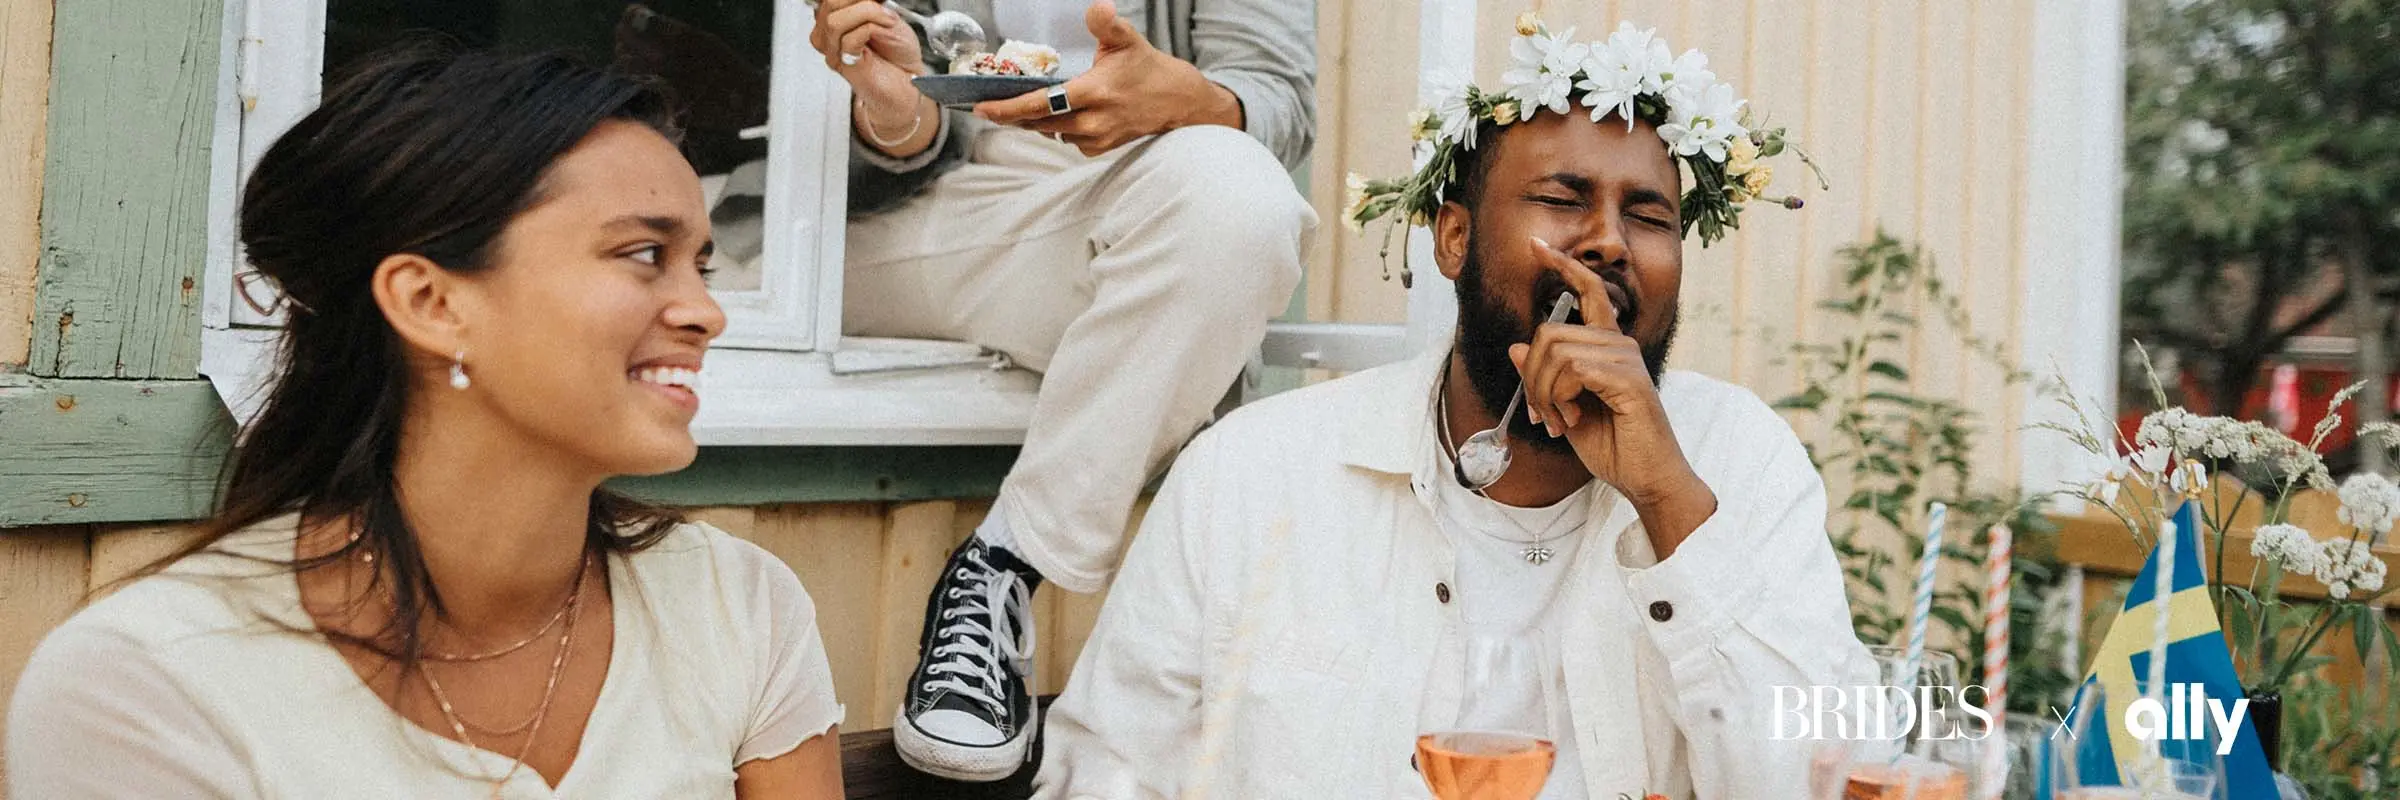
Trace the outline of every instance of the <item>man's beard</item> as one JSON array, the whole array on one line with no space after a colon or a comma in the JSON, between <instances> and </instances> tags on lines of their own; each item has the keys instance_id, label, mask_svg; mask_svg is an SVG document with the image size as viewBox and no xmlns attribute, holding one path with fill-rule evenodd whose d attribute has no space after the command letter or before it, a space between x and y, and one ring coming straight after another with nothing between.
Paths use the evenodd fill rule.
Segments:
<instances>
[{"instance_id":1,"label":"man's beard","mask_svg":"<svg viewBox=\"0 0 2400 800\"><path fill-rule=\"evenodd\" d=\"M1521 376L1507 355L1511 345L1531 342L1537 320L1522 319L1500 302L1485 286L1478 244L1470 242L1457 284L1459 327L1456 345L1472 387L1488 413L1498 418L1519 386ZM1669 307L1664 334L1655 342L1639 342L1645 366L1655 386L1660 381L1679 322L1678 309ZM1572 448L1563 438L1553 439L1521 411L1510 424L1509 437L1553 453L1572 453ZM1546 270L1536 282L1529 307L1544 320L1559 295L1569 289L1564 279ZM1599 271L1600 279L1616 285L1628 299L1627 308L1619 309L1619 330L1629 330L1640 310L1640 300L1618 271ZM1580 311L1568 317L1569 324L1581 324Z\"/></svg>"}]
</instances>

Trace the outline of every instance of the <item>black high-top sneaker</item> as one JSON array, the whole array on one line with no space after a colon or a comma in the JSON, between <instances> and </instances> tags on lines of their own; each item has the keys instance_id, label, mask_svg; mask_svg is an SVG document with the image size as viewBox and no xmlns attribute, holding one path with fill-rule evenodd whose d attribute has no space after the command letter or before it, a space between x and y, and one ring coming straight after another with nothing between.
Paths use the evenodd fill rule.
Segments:
<instances>
[{"instance_id":1,"label":"black high-top sneaker","mask_svg":"<svg viewBox=\"0 0 2400 800\"><path fill-rule=\"evenodd\" d=\"M1033 653L1033 621L1028 601L1041 576L1005 549L988 546L979 538L971 538L951 555L928 600L918 665L910 678L905 703L893 725L894 745L904 761L920 771L958 781L987 782L1008 778L1024 764L1039 725L1037 708L1026 676Z\"/></svg>"}]
</instances>

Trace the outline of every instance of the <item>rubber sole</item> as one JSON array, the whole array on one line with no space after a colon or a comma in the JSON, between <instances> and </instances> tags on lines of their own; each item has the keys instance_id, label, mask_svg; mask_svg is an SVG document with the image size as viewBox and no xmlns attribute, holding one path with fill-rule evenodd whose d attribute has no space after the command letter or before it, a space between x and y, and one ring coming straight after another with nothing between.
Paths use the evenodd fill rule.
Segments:
<instances>
[{"instance_id":1,"label":"rubber sole","mask_svg":"<svg viewBox=\"0 0 2400 800\"><path fill-rule=\"evenodd\" d=\"M943 741L919 730L908 717L905 708L896 714L892 730L893 743L902 760L913 768L925 773L957 781L981 783L996 782L1010 777L1025 766L1034 736L1039 729L1041 710L1037 704L1016 737L1001 744L987 747L965 746Z\"/></svg>"}]
</instances>

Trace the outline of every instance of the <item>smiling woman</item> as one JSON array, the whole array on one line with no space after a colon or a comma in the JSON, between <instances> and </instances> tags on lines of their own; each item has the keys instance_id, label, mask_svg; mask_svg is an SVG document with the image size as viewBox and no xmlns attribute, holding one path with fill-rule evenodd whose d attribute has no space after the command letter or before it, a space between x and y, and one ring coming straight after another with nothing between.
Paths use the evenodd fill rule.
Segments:
<instances>
[{"instance_id":1,"label":"smiling woman","mask_svg":"<svg viewBox=\"0 0 2400 800\"><path fill-rule=\"evenodd\" d=\"M23 672L6 730L11 794L22 797L315 797L350 796L839 797L837 705L810 598L787 567L754 546L599 488L610 477L671 472L692 462L702 354L726 323L704 280L715 245L698 177L677 150L667 104L650 85L555 55L503 56L410 46L372 57L261 157L242 202L240 232L250 260L294 302L275 384L230 461L223 505L193 548L154 565L53 632Z\"/></svg>"}]
</instances>

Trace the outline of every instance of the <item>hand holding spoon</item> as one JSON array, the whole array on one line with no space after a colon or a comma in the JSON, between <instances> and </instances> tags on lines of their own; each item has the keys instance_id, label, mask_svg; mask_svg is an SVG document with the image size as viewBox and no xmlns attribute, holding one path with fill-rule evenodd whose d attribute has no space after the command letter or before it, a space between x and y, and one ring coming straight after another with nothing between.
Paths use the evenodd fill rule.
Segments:
<instances>
[{"instance_id":1,"label":"hand holding spoon","mask_svg":"<svg viewBox=\"0 0 2400 800\"><path fill-rule=\"evenodd\" d=\"M962 57L985 52L988 48L985 32L971 16L957 11L940 11L929 17L902 6L893 0L881 0L881 6L923 29L930 48L947 60L955 61ZM861 57L858 53L843 53L840 57L844 65L855 65ZM806 0L812 7L818 4L815 0Z\"/></svg>"},{"instance_id":2,"label":"hand holding spoon","mask_svg":"<svg viewBox=\"0 0 2400 800\"><path fill-rule=\"evenodd\" d=\"M1470 488L1479 492L1498 482L1506 473L1512 458L1508 446L1508 431L1524 396L1524 382L1522 378L1496 427L1475 433L1459 445L1455 455L1455 461L1458 477ZM1578 300L1574 292L1563 292L1554 303L1546 320L1549 324L1564 322L1577 307Z\"/></svg>"}]
</instances>

